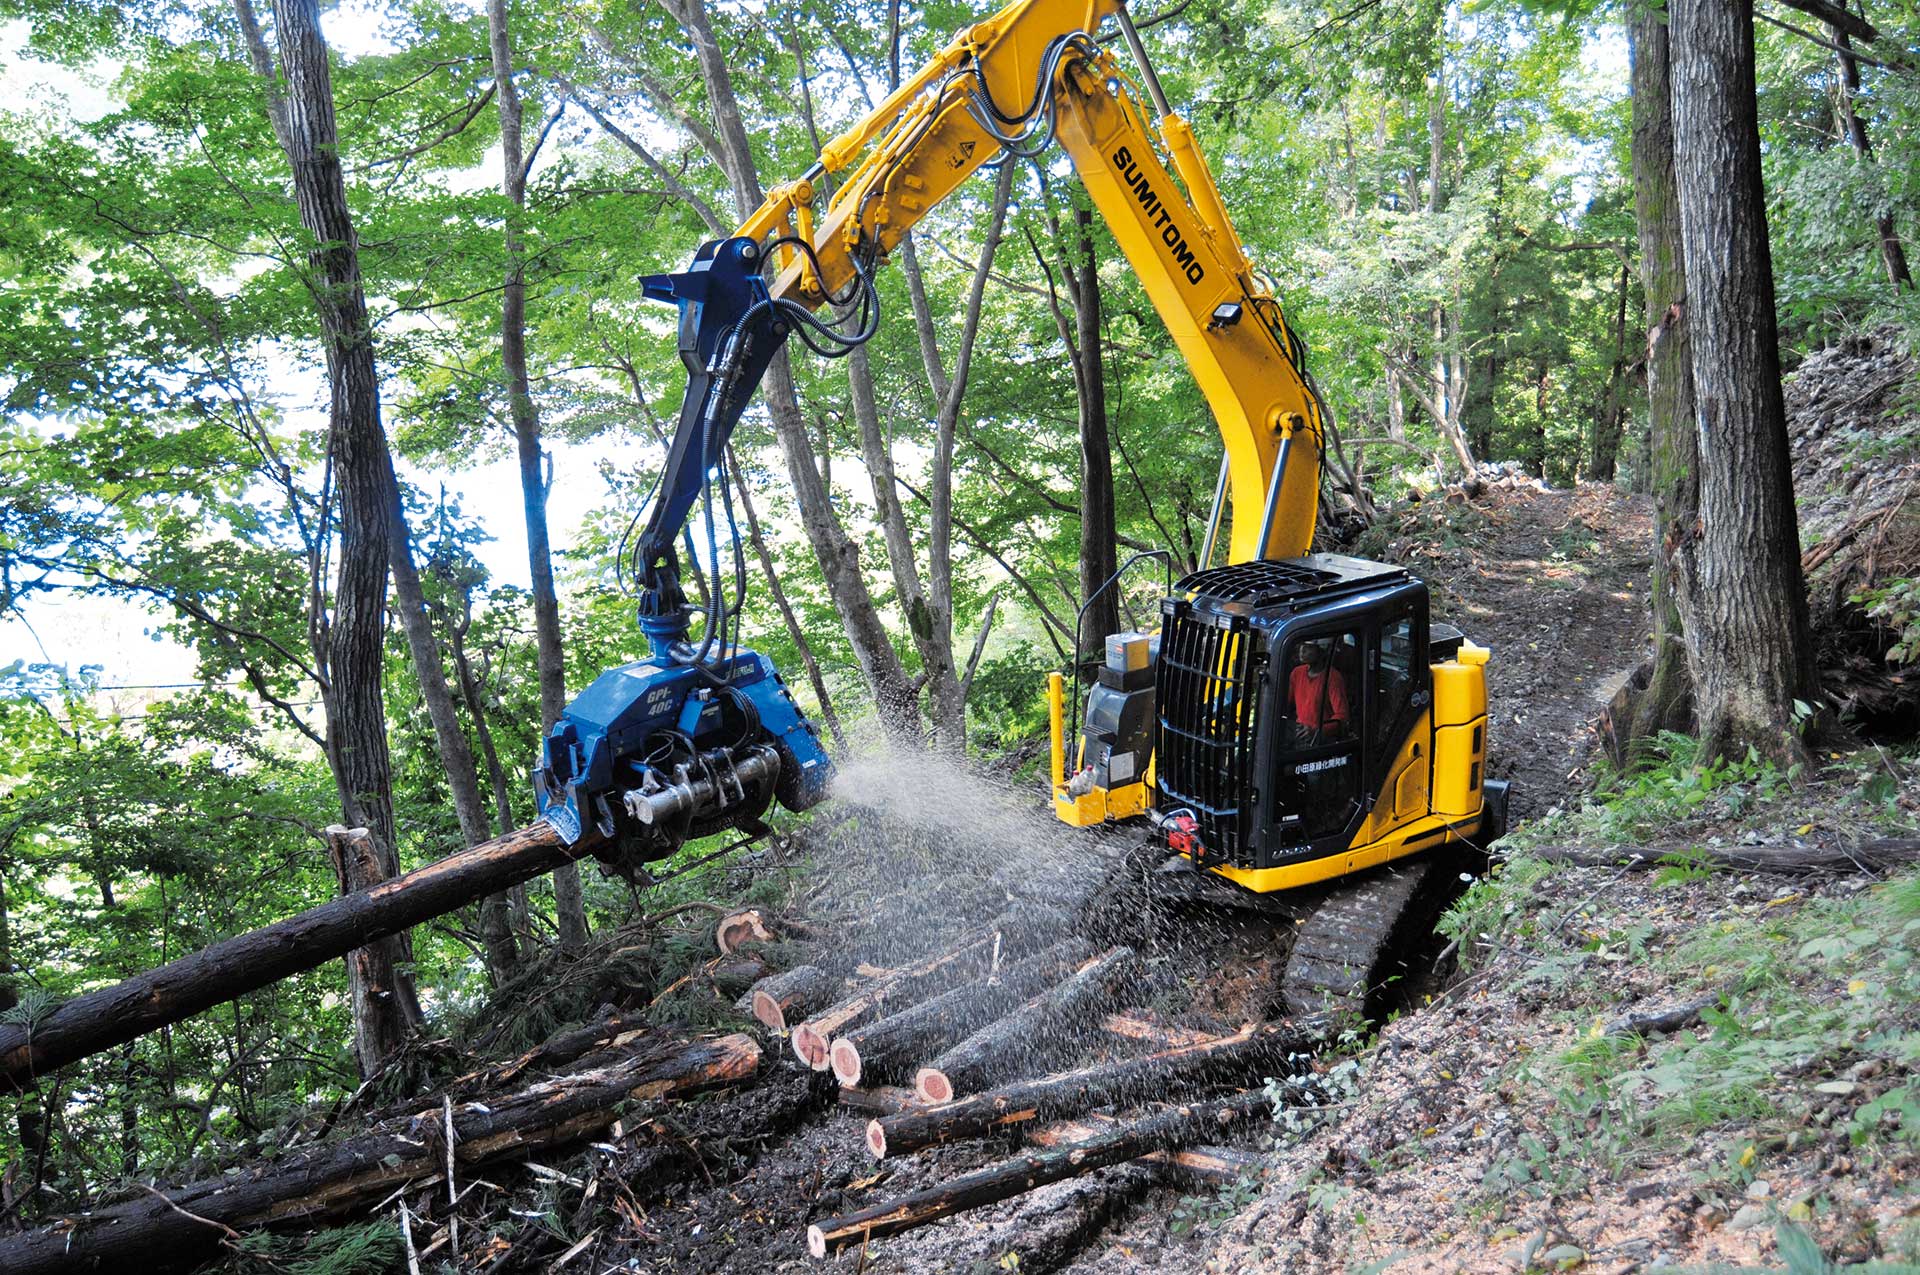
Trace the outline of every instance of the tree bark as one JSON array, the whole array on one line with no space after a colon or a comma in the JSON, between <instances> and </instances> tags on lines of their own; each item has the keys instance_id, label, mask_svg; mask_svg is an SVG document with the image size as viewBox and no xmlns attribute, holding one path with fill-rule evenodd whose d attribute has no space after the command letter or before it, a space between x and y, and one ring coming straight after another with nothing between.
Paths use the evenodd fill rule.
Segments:
<instances>
[{"instance_id":1,"label":"tree bark","mask_svg":"<svg viewBox=\"0 0 1920 1275\"><path fill-rule=\"evenodd\" d=\"M1684 250L1699 456L1701 533L1695 587L1679 595L1700 727L1702 763L1754 748L1785 765L1808 760L1795 703L1811 704L1816 694L1781 382L1771 260L1760 165L1751 7L1740 0L1674 0L1670 22L1676 180Z\"/></svg>"},{"instance_id":2,"label":"tree bark","mask_svg":"<svg viewBox=\"0 0 1920 1275\"><path fill-rule=\"evenodd\" d=\"M530 827L446 857L363 891L337 898L260 929L230 938L120 983L70 999L26 1025L0 1025L0 1088L24 1089L47 1072L334 959L363 946L574 860L586 847L565 847L544 820Z\"/></svg>"},{"instance_id":3,"label":"tree bark","mask_svg":"<svg viewBox=\"0 0 1920 1275\"><path fill-rule=\"evenodd\" d=\"M868 1124L867 1143L876 1158L909 1154L924 1147L1040 1119L1077 1116L1098 1106L1142 1100L1184 1085L1256 1073L1308 1042L1306 1035L1291 1027L1268 1025L1248 1028L1234 1035L1137 1058L1017 1083L938 1106L883 1117Z\"/></svg>"},{"instance_id":4,"label":"tree bark","mask_svg":"<svg viewBox=\"0 0 1920 1275\"><path fill-rule=\"evenodd\" d=\"M1632 163L1647 342L1649 484L1655 499L1655 545L1651 595L1653 648L1647 685L1630 697L1628 711L1613 721L1617 759L1623 761L1631 744L1665 730L1688 731L1693 723L1691 685L1679 596L1694 589L1699 510L1698 437L1695 426L1690 325L1685 321L1687 285L1674 160L1669 26L1663 15L1650 9L1628 14L1632 86Z\"/></svg>"},{"instance_id":5,"label":"tree bark","mask_svg":"<svg viewBox=\"0 0 1920 1275\"><path fill-rule=\"evenodd\" d=\"M224 1175L82 1215L8 1241L4 1267L15 1275L39 1275L83 1269L125 1269L163 1257L170 1262L216 1248L225 1229L237 1230L297 1219L328 1217L375 1202L415 1178L439 1176L450 1154L456 1164L471 1167L499 1158L576 1142L614 1124L631 1104L749 1079L759 1067L760 1050L748 1036L734 1035L690 1042L653 1036L634 1043L617 1062L454 1110L453 1150L446 1148L443 1108L438 1104L386 1122L363 1135L293 1151L238 1176Z\"/></svg>"},{"instance_id":6,"label":"tree bark","mask_svg":"<svg viewBox=\"0 0 1920 1275\"><path fill-rule=\"evenodd\" d=\"M1140 973L1136 955L1131 947L1117 947L1091 961L1057 985L1032 997L1003 1018L991 1022L937 1056L915 1074L915 1092L929 1103L941 1103L1014 1077L1045 1071L1082 1048L1103 1012L1125 1002L1124 989Z\"/></svg>"},{"instance_id":7,"label":"tree bark","mask_svg":"<svg viewBox=\"0 0 1920 1275\"><path fill-rule=\"evenodd\" d=\"M346 959L355 1053L362 1079L370 1078L406 1042L411 1026L394 992L396 975L389 949L373 944L347 952ZM388 879L379 865L368 830L332 825L325 830L330 853L343 896L371 889Z\"/></svg>"},{"instance_id":8,"label":"tree bark","mask_svg":"<svg viewBox=\"0 0 1920 1275\"><path fill-rule=\"evenodd\" d=\"M341 793L344 824L369 828L382 869L391 877L399 872L382 674L391 527L388 515L391 467L380 417L378 379L353 226L344 188L328 58L315 0L275 0L274 10L284 87L270 77L263 85L269 111L289 160L299 218L313 243L308 252L310 291L321 329L330 392L328 445L339 503L340 544L332 616L327 628L329 683L324 693L329 761ZM410 974L411 952L406 937L396 935L389 952L399 970L396 992L415 1026L425 1021ZM272 63L247 0L235 0L254 66L271 76Z\"/></svg>"},{"instance_id":9,"label":"tree bark","mask_svg":"<svg viewBox=\"0 0 1920 1275\"><path fill-rule=\"evenodd\" d=\"M1160 1151L1201 1141L1230 1124L1265 1111L1270 1104L1262 1092L1249 1092L1190 1107L1177 1107L1135 1123L1119 1125L1089 1139L1054 1150L1023 1155L958 1178L849 1214L821 1221L808 1229L809 1252L818 1259L845 1247L909 1230L948 1216L1019 1195L1049 1184Z\"/></svg>"},{"instance_id":10,"label":"tree bark","mask_svg":"<svg viewBox=\"0 0 1920 1275\"><path fill-rule=\"evenodd\" d=\"M503 150L502 190L512 206L503 231L507 269L502 290L501 345L504 382L515 436L527 536L543 732L550 729L563 713L566 703L564 654L556 586L552 564L540 422L527 370L525 253L521 225L525 209L528 160L523 144L523 107L514 78L513 50L505 0L487 0L489 40ZM577 951L585 946L589 932L578 868L570 862L555 871L553 879L557 925L562 950Z\"/></svg>"}]
</instances>

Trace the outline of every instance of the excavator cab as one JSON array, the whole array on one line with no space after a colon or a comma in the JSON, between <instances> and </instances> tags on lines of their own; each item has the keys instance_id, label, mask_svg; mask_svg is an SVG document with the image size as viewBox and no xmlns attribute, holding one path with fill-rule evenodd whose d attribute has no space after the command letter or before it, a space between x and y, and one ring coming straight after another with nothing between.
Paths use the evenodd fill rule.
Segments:
<instances>
[{"instance_id":1,"label":"excavator cab","mask_svg":"<svg viewBox=\"0 0 1920 1275\"><path fill-rule=\"evenodd\" d=\"M1403 568L1335 554L1314 554L1293 559L1252 561L1203 570L1183 578L1164 600L1150 686L1136 671L1127 711L1089 712L1079 787L1056 791L1055 809L1063 819L1117 802L1101 783L1116 773L1106 758L1152 755L1141 798L1170 846L1193 863L1261 893L1316 884L1457 840L1484 846L1504 832L1506 785L1485 777L1487 653L1450 626L1430 624L1427 586Z\"/></svg>"}]
</instances>

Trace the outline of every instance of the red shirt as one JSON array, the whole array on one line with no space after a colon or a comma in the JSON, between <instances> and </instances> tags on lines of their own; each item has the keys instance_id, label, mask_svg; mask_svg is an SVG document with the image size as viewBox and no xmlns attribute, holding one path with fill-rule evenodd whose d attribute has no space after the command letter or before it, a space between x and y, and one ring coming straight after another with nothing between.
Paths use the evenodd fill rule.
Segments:
<instances>
[{"instance_id":1,"label":"red shirt","mask_svg":"<svg viewBox=\"0 0 1920 1275\"><path fill-rule=\"evenodd\" d=\"M1290 691L1296 722L1309 729L1319 730L1329 723L1346 723L1350 718L1344 678L1338 669L1330 667L1322 674L1315 674L1306 663L1295 666L1290 676Z\"/></svg>"}]
</instances>

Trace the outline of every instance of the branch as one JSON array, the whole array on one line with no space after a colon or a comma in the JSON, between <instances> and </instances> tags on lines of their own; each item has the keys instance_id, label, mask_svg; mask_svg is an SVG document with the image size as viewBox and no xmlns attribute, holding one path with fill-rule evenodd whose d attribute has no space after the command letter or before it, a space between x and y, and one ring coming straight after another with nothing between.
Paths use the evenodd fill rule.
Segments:
<instances>
[{"instance_id":1,"label":"branch","mask_svg":"<svg viewBox=\"0 0 1920 1275\"><path fill-rule=\"evenodd\" d=\"M992 630L1001 594L999 589L995 589L989 596L979 631L961 679L961 698L963 703L968 697L989 636Z\"/></svg>"},{"instance_id":2,"label":"branch","mask_svg":"<svg viewBox=\"0 0 1920 1275\"><path fill-rule=\"evenodd\" d=\"M993 547L987 537L956 513L952 517L953 526L979 551L996 563L1021 588L1048 626L1045 630L1057 653L1065 657L1065 650L1055 636L1055 630L1071 639L1072 631L1050 608L1027 576L1016 568ZM895 474L895 483L923 506L928 504L926 495L905 479Z\"/></svg>"},{"instance_id":3,"label":"branch","mask_svg":"<svg viewBox=\"0 0 1920 1275\"><path fill-rule=\"evenodd\" d=\"M1822 37L1808 30L1780 20L1756 9L1753 13L1755 17L1821 47L1860 63L1880 69L1912 74L1916 69L1912 63L1898 59L1884 61L1867 56L1858 51Z\"/></svg>"},{"instance_id":4,"label":"branch","mask_svg":"<svg viewBox=\"0 0 1920 1275\"><path fill-rule=\"evenodd\" d=\"M693 209L715 237L727 235L729 228L706 200L692 191L656 157L639 142L614 123L599 109L580 95L578 90L566 79L556 75L551 78L565 96L586 111L604 131L640 159L670 193Z\"/></svg>"},{"instance_id":5,"label":"branch","mask_svg":"<svg viewBox=\"0 0 1920 1275\"><path fill-rule=\"evenodd\" d=\"M426 141L393 155L383 157L346 170L355 175L404 161L427 152L463 132L492 100L497 86L489 85L477 100L472 102L465 114L458 122ZM432 122L438 125L454 113L450 111Z\"/></svg>"},{"instance_id":6,"label":"branch","mask_svg":"<svg viewBox=\"0 0 1920 1275\"><path fill-rule=\"evenodd\" d=\"M1781 0L1787 5L1821 21L1852 38L1869 42L1877 42L1881 36L1878 30L1864 18L1828 0Z\"/></svg>"}]
</instances>

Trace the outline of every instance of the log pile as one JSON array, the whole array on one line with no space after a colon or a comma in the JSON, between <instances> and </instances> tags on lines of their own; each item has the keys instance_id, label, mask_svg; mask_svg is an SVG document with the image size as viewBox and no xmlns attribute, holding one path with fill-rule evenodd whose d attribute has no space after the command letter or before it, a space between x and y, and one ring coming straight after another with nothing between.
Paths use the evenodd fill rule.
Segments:
<instances>
[{"instance_id":1,"label":"log pile","mask_svg":"<svg viewBox=\"0 0 1920 1275\"><path fill-rule=\"evenodd\" d=\"M915 1073L915 1090L924 1101L944 1104L959 1093L976 1091L1021 1074L1042 1070L1076 1051L1089 1026L1109 1007L1122 1001L1123 990L1137 976L1137 959L1131 947L1117 947L1083 965L1072 976L1026 1001L1006 1016L984 1025Z\"/></svg>"},{"instance_id":2,"label":"log pile","mask_svg":"<svg viewBox=\"0 0 1920 1275\"><path fill-rule=\"evenodd\" d=\"M944 1047L1004 1018L1029 997L1047 990L1089 956L1089 946L1080 940L1070 940L1028 958L833 1039L829 1052L832 1071L843 1086L852 1087L910 1075L915 1064L938 1054Z\"/></svg>"},{"instance_id":3,"label":"log pile","mask_svg":"<svg viewBox=\"0 0 1920 1275\"><path fill-rule=\"evenodd\" d=\"M791 1043L796 1057L816 1071L828 1070L832 1040L894 1010L909 1006L929 996L996 970L1001 962L1038 949L1058 939L1068 924L1059 912L1040 904L1020 903L952 946L872 979L847 996L793 1028Z\"/></svg>"}]
</instances>

